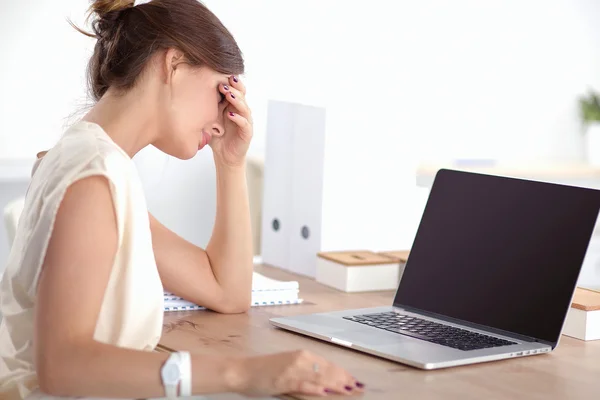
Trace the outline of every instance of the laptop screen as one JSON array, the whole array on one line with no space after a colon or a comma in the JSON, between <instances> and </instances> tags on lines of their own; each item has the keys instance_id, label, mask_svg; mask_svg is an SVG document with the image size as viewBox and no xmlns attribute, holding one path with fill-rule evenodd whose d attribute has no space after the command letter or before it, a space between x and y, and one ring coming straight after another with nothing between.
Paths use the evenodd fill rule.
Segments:
<instances>
[{"instance_id":1,"label":"laptop screen","mask_svg":"<svg viewBox=\"0 0 600 400\"><path fill-rule=\"evenodd\" d=\"M600 208L600 191L537 182L447 170L440 170L437 175L428 199L394 302L395 307L405 306L554 343L558 340Z\"/></svg>"}]
</instances>

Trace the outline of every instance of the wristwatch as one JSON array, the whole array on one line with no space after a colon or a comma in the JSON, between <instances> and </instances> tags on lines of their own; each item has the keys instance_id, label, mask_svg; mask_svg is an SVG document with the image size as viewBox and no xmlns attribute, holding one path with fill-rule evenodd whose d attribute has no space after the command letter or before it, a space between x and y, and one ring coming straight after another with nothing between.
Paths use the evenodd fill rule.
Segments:
<instances>
[{"instance_id":1,"label":"wristwatch","mask_svg":"<svg viewBox=\"0 0 600 400\"><path fill-rule=\"evenodd\" d=\"M191 358L189 352L176 352L171 354L167 360L163 365L161 369L161 377L165 392L166 397L170 400L178 398L178 387L180 396L191 396Z\"/></svg>"}]
</instances>

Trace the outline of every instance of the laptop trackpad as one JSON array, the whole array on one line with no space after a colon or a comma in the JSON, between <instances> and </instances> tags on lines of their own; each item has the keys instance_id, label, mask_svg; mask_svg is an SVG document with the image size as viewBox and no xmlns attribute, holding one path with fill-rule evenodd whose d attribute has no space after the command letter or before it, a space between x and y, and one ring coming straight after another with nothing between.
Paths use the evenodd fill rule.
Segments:
<instances>
[{"instance_id":1,"label":"laptop trackpad","mask_svg":"<svg viewBox=\"0 0 600 400\"><path fill-rule=\"evenodd\" d=\"M400 334L395 334L375 328L369 328L365 327L364 329L348 330L341 330L330 334L332 335L330 336L357 344L384 346L392 344L399 344L403 342L409 343L414 341L409 338Z\"/></svg>"}]
</instances>

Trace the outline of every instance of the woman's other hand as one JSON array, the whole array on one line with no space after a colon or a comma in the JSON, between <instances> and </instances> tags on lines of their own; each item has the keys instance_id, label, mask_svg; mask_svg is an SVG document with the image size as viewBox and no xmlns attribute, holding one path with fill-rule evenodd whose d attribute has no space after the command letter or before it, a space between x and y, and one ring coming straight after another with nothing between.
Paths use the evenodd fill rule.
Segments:
<instances>
[{"instance_id":1,"label":"woman's other hand","mask_svg":"<svg viewBox=\"0 0 600 400\"><path fill-rule=\"evenodd\" d=\"M224 110L224 127L225 131L223 135L219 137L213 137L210 145L213 150L216 161L229 166L240 166L245 164L245 157L253 135L253 125L251 111L246 101L246 88L239 78L234 76L230 76L228 85L221 84L219 89L229 104Z\"/></svg>"},{"instance_id":2,"label":"woman's other hand","mask_svg":"<svg viewBox=\"0 0 600 400\"><path fill-rule=\"evenodd\" d=\"M240 366L240 384L237 391L247 396L255 397L294 393L298 394L323 396L339 394L348 395L355 395L363 392L363 385L355 380L350 373L326 360L307 351L301 350L270 355L250 357L242 360Z\"/></svg>"}]
</instances>

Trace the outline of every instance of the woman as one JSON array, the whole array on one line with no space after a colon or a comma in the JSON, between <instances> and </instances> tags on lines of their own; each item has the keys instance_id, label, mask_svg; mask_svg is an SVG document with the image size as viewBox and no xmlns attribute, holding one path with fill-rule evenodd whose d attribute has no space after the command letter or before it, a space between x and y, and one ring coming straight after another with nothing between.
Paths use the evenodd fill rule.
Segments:
<instances>
[{"instance_id":1,"label":"woman","mask_svg":"<svg viewBox=\"0 0 600 400\"><path fill-rule=\"evenodd\" d=\"M90 87L96 103L84 118L72 126L36 166L17 233L0 290L3 319L0 331L0 394L2 399L39 399L54 396L77 397L140 398L236 391L248 395L267 395L294 392L310 394L354 393L362 387L346 371L304 351L245 358L213 357L182 352L171 356L153 351L161 335L163 289L222 313L247 312L251 299L252 259L251 231L245 177L245 157L252 135L252 116L245 100L245 86L237 76L243 73L243 59L236 42L219 20L197 0L155 0L137 5L131 0L96 0L91 6L93 34L97 41L89 66ZM205 250L186 242L149 215L132 158L138 151L150 144L175 158L188 159L208 145L212 148L217 176L217 213L213 235Z\"/></svg>"}]
</instances>

